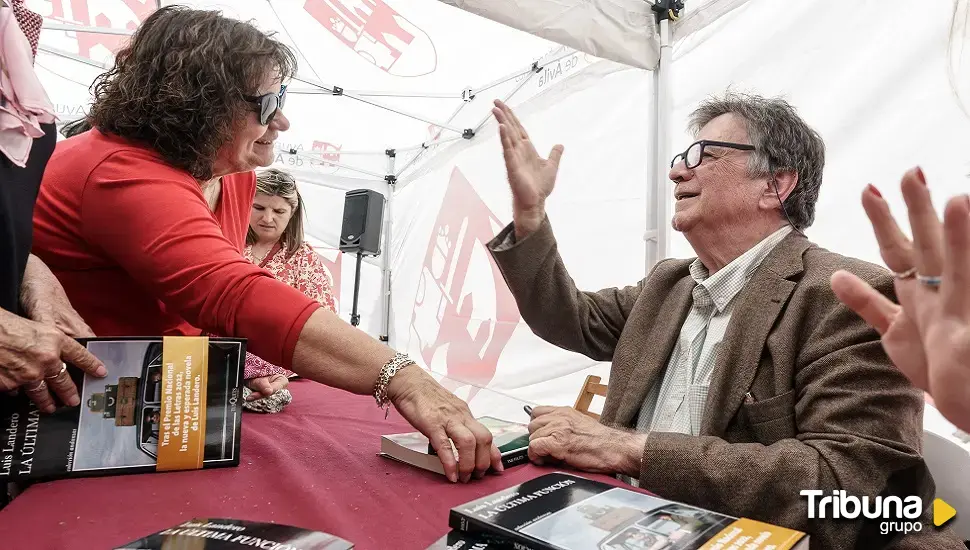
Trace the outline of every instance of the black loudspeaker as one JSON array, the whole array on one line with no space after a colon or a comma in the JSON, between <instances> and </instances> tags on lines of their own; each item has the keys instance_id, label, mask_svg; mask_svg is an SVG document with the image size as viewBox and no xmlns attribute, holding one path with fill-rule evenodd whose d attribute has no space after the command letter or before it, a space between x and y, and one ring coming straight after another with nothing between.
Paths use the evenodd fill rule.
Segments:
<instances>
[{"instance_id":1,"label":"black loudspeaker","mask_svg":"<svg viewBox=\"0 0 970 550\"><path fill-rule=\"evenodd\" d=\"M384 196L375 190L359 189L346 192L342 226L339 249L343 252L355 253L361 255L379 255L382 229L382 223L384 204Z\"/></svg>"}]
</instances>

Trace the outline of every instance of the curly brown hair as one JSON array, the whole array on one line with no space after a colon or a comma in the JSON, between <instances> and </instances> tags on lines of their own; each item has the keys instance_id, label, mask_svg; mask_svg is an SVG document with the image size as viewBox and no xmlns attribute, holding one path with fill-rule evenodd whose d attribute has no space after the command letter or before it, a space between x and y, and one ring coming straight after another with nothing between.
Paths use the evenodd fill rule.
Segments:
<instances>
[{"instance_id":1,"label":"curly brown hair","mask_svg":"<svg viewBox=\"0 0 970 550\"><path fill-rule=\"evenodd\" d=\"M89 114L90 122L101 131L117 135L152 147L169 163L190 173L200 181L211 180L213 164L220 148L229 142L254 106L245 96L255 96L268 71L276 70L285 83L296 71L296 58L290 48L248 23L224 17L220 12L188 9L182 6L167 6L156 11L142 23L126 46L116 56L114 66L96 79L93 85L94 102Z\"/></svg>"}]
</instances>

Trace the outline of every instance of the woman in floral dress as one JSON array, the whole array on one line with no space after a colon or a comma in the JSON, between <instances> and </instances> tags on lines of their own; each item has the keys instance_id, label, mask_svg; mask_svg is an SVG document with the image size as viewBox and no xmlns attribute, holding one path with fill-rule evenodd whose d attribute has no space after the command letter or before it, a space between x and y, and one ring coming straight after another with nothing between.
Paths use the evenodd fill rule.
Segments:
<instances>
[{"instance_id":1,"label":"woman in floral dress","mask_svg":"<svg viewBox=\"0 0 970 550\"><path fill-rule=\"evenodd\" d=\"M299 290L332 311L336 312L331 280L320 257L304 239L303 219L304 209L294 178L285 171L269 169L257 174L257 185L244 255L248 260L267 270L277 279ZM292 372L267 362L249 353L246 361L247 397L243 404L247 409L265 412L278 412L293 399L286 387Z\"/></svg>"}]
</instances>

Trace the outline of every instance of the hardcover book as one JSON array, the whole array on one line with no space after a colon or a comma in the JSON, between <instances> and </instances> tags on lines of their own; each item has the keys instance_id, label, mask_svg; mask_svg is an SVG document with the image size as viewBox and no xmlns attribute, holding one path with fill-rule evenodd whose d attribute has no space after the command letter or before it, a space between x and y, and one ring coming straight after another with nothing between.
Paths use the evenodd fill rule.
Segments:
<instances>
[{"instance_id":1,"label":"hardcover book","mask_svg":"<svg viewBox=\"0 0 970 550\"><path fill-rule=\"evenodd\" d=\"M0 399L0 481L92 476L232 466L239 464L243 372L247 342L241 339L197 337L80 338L80 343L103 362L109 374L104 378L91 377L72 365L66 367L79 391L81 405L73 407L61 406L52 414L42 414L23 392L12 398Z\"/></svg>"},{"instance_id":2,"label":"hardcover book","mask_svg":"<svg viewBox=\"0 0 970 550\"><path fill-rule=\"evenodd\" d=\"M285 525L220 518L196 518L171 528L163 530L115 549L116 550L228 550L260 548L278 550L348 550L354 547L352 543L327 533Z\"/></svg>"},{"instance_id":3,"label":"hardcover book","mask_svg":"<svg viewBox=\"0 0 970 550\"><path fill-rule=\"evenodd\" d=\"M808 548L810 536L801 532L747 519L741 519L666 500L639 492L565 473L553 473L538 477L521 484L452 509L449 518L449 527L483 540L516 548L536 550L639 550L643 549L688 550L740 549L749 550L803 550Z\"/></svg>"},{"instance_id":4,"label":"hardcover book","mask_svg":"<svg viewBox=\"0 0 970 550\"><path fill-rule=\"evenodd\" d=\"M439 458L427 438L419 432L384 435L381 439L381 456L409 464L444 475L444 471ZM481 417L477 419L492 433L494 442L501 454L503 464L506 468L528 462L529 433L526 425L514 423L491 417ZM457 455L457 451L452 443L452 450Z\"/></svg>"}]
</instances>

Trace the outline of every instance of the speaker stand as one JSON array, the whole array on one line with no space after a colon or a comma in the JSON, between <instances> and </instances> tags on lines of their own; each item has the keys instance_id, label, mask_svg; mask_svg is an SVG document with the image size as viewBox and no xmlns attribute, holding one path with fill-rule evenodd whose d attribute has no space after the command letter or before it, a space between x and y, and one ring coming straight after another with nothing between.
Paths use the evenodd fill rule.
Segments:
<instances>
[{"instance_id":1,"label":"speaker stand","mask_svg":"<svg viewBox=\"0 0 970 550\"><path fill-rule=\"evenodd\" d=\"M360 320L360 316L358 313L358 301L360 281L361 270L363 253L360 250L357 254L356 264L355 279L352 310L350 323L355 327L359 325Z\"/></svg>"}]
</instances>

